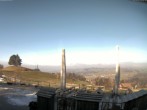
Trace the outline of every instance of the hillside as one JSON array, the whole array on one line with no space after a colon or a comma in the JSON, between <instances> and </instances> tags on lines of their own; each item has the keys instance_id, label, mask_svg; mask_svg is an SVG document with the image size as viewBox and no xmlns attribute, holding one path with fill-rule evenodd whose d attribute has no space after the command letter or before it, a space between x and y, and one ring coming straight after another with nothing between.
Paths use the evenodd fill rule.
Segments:
<instances>
[{"instance_id":1,"label":"hillside","mask_svg":"<svg viewBox=\"0 0 147 110\"><path fill-rule=\"evenodd\" d=\"M16 79L13 81L17 80L19 82L35 84L46 85L46 86L51 85L58 85L59 87L60 81L60 73L59 75L60 70L55 72L52 71L52 69L59 69L59 67L58 66L54 67L55 66L44 66L50 70L48 72L44 72L34 71L34 69L29 69L30 67L28 66L22 67L8 66L2 70L2 74L6 75L7 76L11 79ZM79 75L83 76L87 79L86 80L90 81L96 78L97 77L102 77L114 79L115 77L115 64L113 65L85 65L71 66L67 66L67 74L71 73L73 75L67 75L67 83L72 83L74 82L76 84L86 84L90 83L83 80L79 79ZM122 63L121 66L121 80L125 80L130 81L130 79L135 80L131 78L137 77L135 76L138 74L146 74L147 72L147 68L146 70L147 63ZM43 70L43 66L39 66L39 69ZM74 73L76 74L73 74Z\"/></svg>"},{"instance_id":2,"label":"hillside","mask_svg":"<svg viewBox=\"0 0 147 110\"><path fill-rule=\"evenodd\" d=\"M3 67L2 71L8 71L15 72L28 71L33 71L33 70L25 67L21 67L17 66L19 67L15 66L9 66L4 68Z\"/></svg>"},{"instance_id":3,"label":"hillside","mask_svg":"<svg viewBox=\"0 0 147 110\"><path fill-rule=\"evenodd\" d=\"M60 74L58 73L51 73L47 72L35 71L32 69L31 69L24 67L9 66L5 68L0 71L0 75L5 75L6 79L5 81L7 82L11 82L25 84L30 84L44 86L48 86L59 87L60 83ZM83 77L79 75L71 74L67 74L67 83L73 83L73 82L78 85L79 84L87 84L87 83Z\"/></svg>"}]
</instances>

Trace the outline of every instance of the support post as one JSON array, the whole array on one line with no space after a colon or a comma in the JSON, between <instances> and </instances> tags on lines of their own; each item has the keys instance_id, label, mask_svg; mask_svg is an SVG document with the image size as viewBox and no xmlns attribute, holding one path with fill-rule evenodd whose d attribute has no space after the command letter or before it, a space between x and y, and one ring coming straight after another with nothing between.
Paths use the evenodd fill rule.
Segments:
<instances>
[{"instance_id":1,"label":"support post","mask_svg":"<svg viewBox=\"0 0 147 110\"><path fill-rule=\"evenodd\" d=\"M66 64L65 53L65 49L62 49L62 59L61 72L61 88L62 90L66 89Z\"/></svg>"},{"instance_id":2,"label":"support post","mask_svg":"<svg viewBox=\"0 0 147 110\"><path fill-rule=\"evenodd\" d=\"M115 88L114 93L117 94L118 94L118 92L120 81L120 70L119 57L119 46L116 46L117 56L116 69L115 83L115 85L114 90Z\"/></svg>"}]
</instances>

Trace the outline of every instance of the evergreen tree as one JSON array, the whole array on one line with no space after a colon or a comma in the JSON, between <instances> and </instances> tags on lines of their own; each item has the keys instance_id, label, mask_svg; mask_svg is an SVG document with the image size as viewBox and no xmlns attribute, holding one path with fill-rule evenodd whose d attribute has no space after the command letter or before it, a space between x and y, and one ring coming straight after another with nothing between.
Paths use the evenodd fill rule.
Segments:
<instances>
[{"instance_id":1,"label":"evergreen tree","mask_svg":"<svg viewBox=\"0 0 147 110\"><path fill-rule=\"evenodd\" d=\"M21 60L18 54L16 55L12 55L9 60L8 64L11 65L17 66L21 66L22 62L21 64L22 60L22 58Z\"/></svg>"}]
</instances>

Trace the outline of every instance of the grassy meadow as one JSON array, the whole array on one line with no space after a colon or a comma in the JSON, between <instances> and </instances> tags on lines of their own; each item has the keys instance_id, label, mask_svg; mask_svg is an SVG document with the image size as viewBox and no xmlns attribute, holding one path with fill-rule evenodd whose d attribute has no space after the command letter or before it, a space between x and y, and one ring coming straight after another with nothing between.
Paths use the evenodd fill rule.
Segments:
<instances>
[{"instance_id":1,"label":"grassy meadow","mask_svg":"<svg viewBox=\"0 0 147 110\"><path fill-rule=\"evenodd\" d=\"M10 67L3 68L0 72L1 75L5 75L6 76L5 81L6 82L11 82L23 84L44 86L59 87L60 85L60 74L58 73L50 73L38 71L35 71L31 69L23 67L9 66ZM76 80L71 77L67 78L67 85L73 84L75 86L79 86L79 84L82 85L87 85L88 83L88 82L76 79Z\"/></svg>"}]
</instances>

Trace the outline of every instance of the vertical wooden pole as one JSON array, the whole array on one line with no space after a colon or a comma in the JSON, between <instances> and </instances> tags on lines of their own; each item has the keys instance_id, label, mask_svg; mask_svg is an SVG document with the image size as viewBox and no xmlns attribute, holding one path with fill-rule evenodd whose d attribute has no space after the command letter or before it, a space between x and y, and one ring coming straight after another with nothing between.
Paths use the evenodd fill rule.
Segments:
<instances>
[{"instance_id":1,"label":"vertical wooden pole","mask_svg":"<svg viewBox=\"0 0 147 110\"><path fill-rule=\"evenodd\" d=\"M61 89L64 89L62 90L66 89L66 64L65 53L65 49L62 49L62 61L61 74Z\"/></svg>"}]
</instances>

